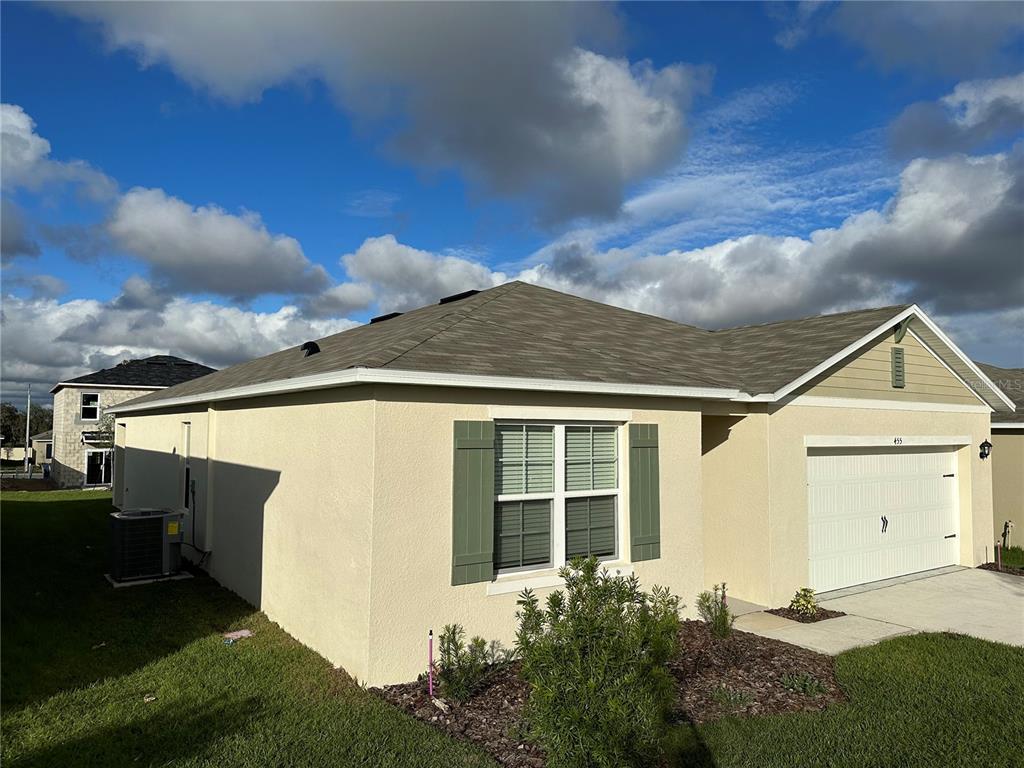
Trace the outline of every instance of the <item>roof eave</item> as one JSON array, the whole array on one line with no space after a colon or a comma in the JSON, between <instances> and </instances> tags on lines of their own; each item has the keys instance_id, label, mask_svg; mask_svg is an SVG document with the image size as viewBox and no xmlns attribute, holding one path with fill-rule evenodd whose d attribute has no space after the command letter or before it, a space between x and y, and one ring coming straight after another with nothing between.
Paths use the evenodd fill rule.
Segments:
<instances>
[{"instance_id":1,"label":"roof eave","mask_svg":"<svg viewBox=\"0 0 1024 768\"><path fill-rule=\"evenodd\" d=\"M388 384L579 393L584 394L619 394L650 397L673 397L697 399L732 400L743 394L737 389L710 387L688 387L661 385L495 376L359 367L333 372L236 387L205 393L160 399L134 405L128 403L107 409L108 413L121 414L167 409L220 401L266 396L292 392L368 384Z\"/></svg>"}]
</instances>

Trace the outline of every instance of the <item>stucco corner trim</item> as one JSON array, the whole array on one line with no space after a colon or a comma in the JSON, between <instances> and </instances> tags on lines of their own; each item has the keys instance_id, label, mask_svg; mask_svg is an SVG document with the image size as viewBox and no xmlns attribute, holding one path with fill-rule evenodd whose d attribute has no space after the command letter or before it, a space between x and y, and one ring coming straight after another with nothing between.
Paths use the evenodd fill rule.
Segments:
<instances>
[{"instance_id":1,"label":"stucco corner trim","mask_svg":"<svg viewBox=\"0 0 1024 768\"><path fill-rule=\"evenodd\" d=\"M803 445L807 448L891 447L898 448L937 446L962 446L971 444L973 439L968 435L952 436L923 436L891 434L893 435L805 435Z\"/></svg>"}]
</instances>

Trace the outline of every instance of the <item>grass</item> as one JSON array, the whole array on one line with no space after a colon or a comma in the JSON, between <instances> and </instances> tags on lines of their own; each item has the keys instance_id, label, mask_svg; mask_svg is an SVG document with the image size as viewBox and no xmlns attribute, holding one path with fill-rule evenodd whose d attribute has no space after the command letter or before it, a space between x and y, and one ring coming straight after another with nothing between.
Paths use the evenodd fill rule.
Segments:
<instances>
[{"instance_id":1,"label":"grass","mask_svg":"<svg viewBox=\"0 0 1024 768\"><path fill-rule=\"evenodd\" d=\"M2 547L2 646L2 762L6 766L495 766L482 752L454 741L381 702L208 577L115 590L105 583L107 496L91 492L2 493L0 536ZM800 765L843 768L963 766L967 768L1022 764L1018 745L1024 742L1024 649L953 635L935 634L903 637L841 655L836 672L851 701L816 714L721 720L698 728L679 726L672 735L673 765L766 768ZM229 647L221 643L220 632L241 628L254 629L255 636Z\"/></svg>"},{"instance_id":2,"label":"grass","mask_svg":"<svg viewBox=\"0 0 1024 768\"><path fill-rule=\"evenodd\" d=\"M1002 550L1002 565L1018 568L1024 568L1024 547L1018 546L1012 546Z\"/></svg>"},{"instance_id":3,"label":"grass","mask_svg":"<svg viewBox=\"0 0 1024 768\"><path fill-rule=\"evenodd\" d=\"M236 597L206 577L114 590L105 581L108 496L93 492L3 493L0 520L2 560L2 759L5 768L19 766L400 766L494 766L481 752L446 737L378 700ZM241 627L255 630L255 637L225 646L219 633Z\"/></svg>"}]
</instances>

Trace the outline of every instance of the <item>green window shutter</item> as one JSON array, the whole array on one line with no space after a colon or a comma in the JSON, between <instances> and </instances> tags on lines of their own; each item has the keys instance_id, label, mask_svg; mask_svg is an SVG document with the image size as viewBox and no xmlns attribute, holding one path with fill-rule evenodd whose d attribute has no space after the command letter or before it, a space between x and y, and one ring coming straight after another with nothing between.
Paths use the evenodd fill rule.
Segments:
<instances>
[{"instance_id":1,"label":"green window shutter","mask_svg":"<svg viewBox=\"0 0 1024 768\"><path fill-rule=\"evenodd\" d=\"M891 375L892 387L897 388L905 388L905 356L904 349L900 347L893 347L891 350Z\"/></svg>"},{"instance_id":2,"label":"green window shutter","mask_svg":"<svg viewBox=\"0 0 1024 768\"><path fill-rule=\"evenodd\" d=\"M631 559L636 561L660 558L660 495L658 441L658 424L629 424L630 527Z\"/></svg>"},{"instance_id":3,"label":"green window shutter","mask_svg":"<svg viewBox=\"0 0 1024 768\"><path fill-rule=\"evenodd\" d=\"M453 502L453 553L452 584L457 585L491 580L493 575L495 472L494 452L495 432L494 423L490 421L455 421L454 426Z\"/></svg>"}]
</instances>

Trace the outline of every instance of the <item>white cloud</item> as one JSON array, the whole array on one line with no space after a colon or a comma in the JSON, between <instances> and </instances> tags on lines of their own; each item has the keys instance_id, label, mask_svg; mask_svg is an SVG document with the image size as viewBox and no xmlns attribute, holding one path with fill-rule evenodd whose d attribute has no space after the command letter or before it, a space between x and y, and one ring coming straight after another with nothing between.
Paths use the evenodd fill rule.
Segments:
<instances>
[{"instance_id":1,"label":"white cloud","mask_svg":"<svg viewBox=\"0 0 1024 768\"><path fill-rule=\"evenodd\" d=\"M392 234L366 239L356 251L342 257L342 262L349 276L356 281L370 286L382 311L398 311L436 302L439 298L472 289L481 289L500 284L508 279L503 273L493 272L487 267L459 256L439 254L414 248L398 242Z\"/></svg>"},{"instance_id":2,"label":"white cloud","mask_svg":"<svg viewBox=\"0 0 1024 768\"><path fill-rule=\"evenodd\" d=\"M656 70L649 62L633 64L592 51L585 45L615 39L621 26L612 8L598 4L514 3L445 4L323 3L305 5L301 14L285 3L103 3L61 5L63 11L100 25L109 48L133 50L144 66L165 64L183 79L233 103L258 99L267 88L316 78L326 83L337 101L359 121L398 116L390 147L413 163L428 168L455 168L488 194L526 199L550 222L585 215L607 216L617 213L625 187L677 161L686 139L684 114L695 91L707 86L708 71L675 65Z\"/></svg>"},{"instance_id":3,"label":"white cloud","mask_svg":"<svg viewBox=\"0 0 1024 768\"><path fill-rule=\"evenodd\" d=\"M348 215L365 218L389 218L395 214L394 207L401 197L396 194L382 190L371 189L361 191L352 197L345 206L345 211Z\"/></svg>"},{"instance_id":4,"label":"white cloud","mask_svg":"<svg viewBox=\"0 0 1024 768\"><path fill-rule=\"evenodd\" d=\"M343 317L363 311L372 305L376 298L374 290L369 284L348 282L333 286L320 293L310 297L302 303L303 315L316 318L333 317Z\"/></svg>"},{"instance_id":5,"label":"white cloud","mask_svg":"<svg viewBox=\"0 0 1024 768\"><path fill-rule=\"evenodd\" d=\"M48 390L57 381L112 365L123 359L159 354L172 354L220 368L339 331L355 324L347 320L311 320L303 318L296 307L285 306L275 312L256 312L180 298L171 300L158 310L126 310L94 300L25 299L7 295L3 302L4 355L2 361L3 390L6 398L32 382L35 393Z\"/></svg>"},{"instance_id":6,"label":"white cloud","mask_svg":"<svg viewBox=\"0 0 1024 768\"><path fill-rule=\"evenodd\" d=\"M1001 103L1011 105L1017 108L1019 117L1024 108L1024 72L1017 75L994 79L968 81L957 84L952 93L942 98L942 102L952 111L954 120L963 127L975 127L992 119L992 113ZM1018 128L1024 126L1024 119L1018 122Z\"/></svg>"},{"instance_id":7,"label":"white cloud","mask_svg":"<svg viewBox=\"0 0 1024 768\"><path fill-rule=\"evenodd\" d=\"M0 176L5 191L21 188L36 190L50 184L74 184L88 197L95 200L106 200L116 194L116 183L104 174L81 161L62 162L50 159L50 143L35 132L35 122L20 106L9 104L0 104Z\"/></svg>"},{"instance_id":8,"label":"white cloud","mask_svg":"<svg viewBox=\"0 0 1024 768\"><path fill-rule=\"evenodd\" d=\"M117 246L150 266L155 276L177 290L198 293L209 292L240 299L266 294L311 293L325 288L330 283L326 271L306 258L298 241L288 236L270 233L257 213L248 212L235 216L214 205L195 207L158 189L133 188L119 200L107 225L108 233Z\"/></svg>"}]
</instances>

